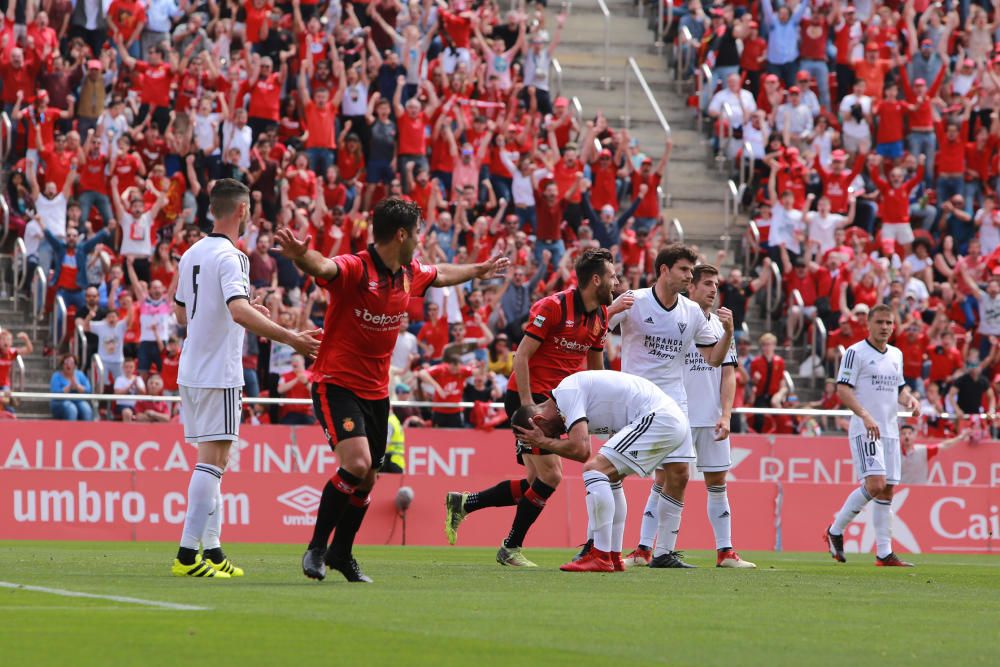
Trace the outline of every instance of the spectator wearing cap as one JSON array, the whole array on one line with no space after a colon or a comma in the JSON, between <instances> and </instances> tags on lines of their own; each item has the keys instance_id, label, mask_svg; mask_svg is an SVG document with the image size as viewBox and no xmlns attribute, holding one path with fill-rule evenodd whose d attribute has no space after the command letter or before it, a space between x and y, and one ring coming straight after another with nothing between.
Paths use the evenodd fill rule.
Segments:
<instances>
[{"instance_id":1,"label":"spectator wearing cap","mask_svg":"<svg viewBox=\"0 0 1000 667\"><path fill-rule=\"evenodd\" d=\"M687 28L693 39L689 42L683 43L680 47L684 53L684 61L690 63L689 70L681 73L686 79L694 74L694 69L698 64L698 50L709 23L709 20L704 11L700 0L688 0L686 11L681 14L678 29ZM766 42L764 48L766 49Z\"/></svg>"},{"instance_id":2,"label":"spectator wearing cap","mask_svg":"<svg viewBox=\"0 0 1000 667\"><path fill-rule=\"evenodd\" d=\"M87 136L88 130L97 128L98 121L105 112L107 100L107 91L103 65L101 60L92 58L85 62L85 72L79 80L79 95L76 112L78 130L83 137ZM77 73L83 67L76 69Z\"/></svg>"},{"instance_id":3,"label":"spectator wearing cap","mask_svg":"<svg viewBox=\"0 0 1000 667\"><path fill-rule=\"evenodd\" d=\"M846 169L847 154L844 150L836 149L831 154L831 165L829 171L824 168L817 153L814 162L814 167L820 178L822 189L822 196L829 201L831 211L836 214L846 214L849 206L849 191L853 182L863 169L865 164L864 155L859 155L854 161L852 169Z\"/></svg>"},{"instance_id":4,"label":"spectator wearing cap","mask_svg":"<svg viewBox=\"0 0 1000 667\"><path fill-rule=\"evenodd\" d=\"M740 68L746 75L748 89L756 96L759 91L762 73L767 60L767 41L759 35L759 25L757 21L750 20L745 23L746 27L746 33L743 39L743 49L740 55Z\"/></svg>"},{"instance_id":5,"label":"spectator wearing cap","mask_svg":"<svg viewBox=\"0 0 1000 667\"><path fill-rule=\"evenodd\" d=\"M795 75L799 68L799 25L810 5L810 0L802 0L793 11L788 5L783 5L775 12L771 0L763 0L761 4L763 12L764 23L768 30L768 55L769 71L779 76L786 86L794 85Z\"/></svg>"},{"instance_id":6,"label":"spectator wearing cap","mask_svg":"<svg viewBox=\"0 0 1000 667\"><path fill-rule=\"evenodd\" d=\"M742 21L734 22L732 6L714 7L710 10L711 21L709 42L707 46L707 52L714 55L715 62L712 68L712 81L702 89L701 106L703 110L707 109L712 95L718 86L725 85L729 77L733 75L739 76L740 66L740 53L736 42L745 38L747 34L747 25Z\"/></svg>"},{"instance_id":7,"label":"spectator wearing cap","mask_svg":"<svg viewBox=\"0 0 1000 667\"><path fill-rule=\"evenodd\" d=\"M55 126L60 119L69 119L73 117L72 106L64 110L50 105L48 92L40 89L30 105L22 108L23 97L19 90L15 97L16 101L10 117L16 122L24 120L27 137L27 151L26 156L30 163L29 169L38 167L40 152L52 148L54 141ZM71 104L74 100L72 96L67 96Z\"/></svg>"},{"instance_id":8,"label":"spectator wearing cap","mask_svg":"<svg viewBox=\"0 0 1000 667\"><path fill-rule=\"evenodd\" d=\"M530 109L532 98L538 111L545 115L552 113L552 107L549 92L550 83L548 76L553 56L560 40L561 34L566 18L565 13L557 16L555 33L550 42L548 33L543 30L533 33L530 39L530 45L524 54L522 67L525 99Z\"/></svg>"},{"instance_id":9,"label":"spectator wearing cap","mask_svg":"<svg viewBox=\"0 0 1000 667\"><path fill-rule=\"evenodd\" d=\"M853 65L858 80L864 80L866 84L865 93L876 101L880 101L882 97L885 77L898 63L896 57L892 60L880 58L880 46L873 41L866 44L863 59L854 61Z\"/></svg>"},{"instance_id":10,"label":"spectator wearing cap","mask_svg":"<svg viewBox=\"0 0 1000 667\"><path fill-rule=\"evenodd\" d=\"M629 160L625 164L630 168L631 194L633 198L640 198L640 203L635 212L634 226L636 230L644 230L648 231L660 222L660 206L658 190L672 150L672 140L668 135L663 153L654 170L652 158L647 157L642 160L640 167L637 171ZM639 197L639 191L643 184L648 186L644 197Z\"/></svg>"},{"instance_id":11,"label":"spectator wearing cap","mask_svg":"<svg viewBox=\"0 0 1000 667\"><path fill-rule=\"evenodd\" d=\"M873 106L873 99L867 93L867 82L863 77L855 80L852 92L842 98L839 108L839 115L842 126L842 140L844 148L850 153L863 152L872 144L871 125L871 114Z\"/></svg>"},{"instance_id":12,"label":"spectator wearing cap","mask_svg":"<svg viewBox=\"0 0 1000 667\"><path fill-rule=\"evenodd\" d=\"M836 50L835 65L837 84L838 98L842 98L853 88L856 77L852 62L863 57L861 44L864 33L864 28L861 22L857 20L855 6L842 7L840 3L835 3L831 20L834 31L834 38L833 42Z\"/></svg>"},{"instance_id":13,"label":"spectator wearing cap","mask_svg":"<svg viewBox=\"0 0 1000 667\"><path fill-rule=\"evenodd\" d=\"M786 145L793 145L800 148L804 148L810 136L813 126L813 115L810 109L802 100L801 89L797 86L793 86L788 89L786 101L777 108L775 114L775 128L786 137Z\"/></svg>"},{"instance_id":14,"label":"spectator wearing cap","mask_svg":"<svg viewBox=\"0 0 1000 667\"><path fill-rule=\"evenodd\" d=\"M829 70L827 62L827 49L831 25L830 16L831 4L823 3L816 7L802 20L800 34L801 43L800 47L801 67L800 75L805 72L815 80L819 93L819 101L823 108L830 108L829 81ZM800 76L799 85L803 85Z\"/></svg>"},{"instance_id":15,"label":"spectator wearing cap","mask_svg":"<svg viewBox=\"0 0 1000 667\"><path fill-rule=\"evenodd\" d=\"M828 108L830 106L822 107L818 97L812 88L812 78L808 71L800 70L796 76L797 85L800 89L801 98L803 103L808 107L814 119L818 119L823 113L823 108Z\"/></svg>"},{"instance_id":16,"label":"spectator wearing cap","mask_svg":"<svg viewBox=\"0 0 1000 667\"><path fill-rule=\"evenodd\" d=\"M934 113L932 109L932 102L937 96L947 71L945 67L940 67L929 88L924 77L914 78L912 86L906 68L900 68L900 80L908 107L907 116L909 125L908 140L909 152L914 155L925 155L927 159L926 163L925 182L928 187L933 183L935 162L936 142Z\"/></svg>"},{"instance_id":17,"label":"spectator wearing cap","mask_svg":"<svg viewBox=\"0 0 1000 667\"><path fill-rule=\"evenodd\" d=\"M943 34L943 39L939 39L937 49L933 40L928 37L919 40L919 49L917 45L918 32L916 28L908 30L910 61L907 66L902 68L912 82L922 78L926 81L932 81L936 79L941 71L946 69L944 64L947 59L948 34ZM920 23L924 23L923 16ZM928 15L935 12L927 12Z\"/></svg>"}]
</instances>

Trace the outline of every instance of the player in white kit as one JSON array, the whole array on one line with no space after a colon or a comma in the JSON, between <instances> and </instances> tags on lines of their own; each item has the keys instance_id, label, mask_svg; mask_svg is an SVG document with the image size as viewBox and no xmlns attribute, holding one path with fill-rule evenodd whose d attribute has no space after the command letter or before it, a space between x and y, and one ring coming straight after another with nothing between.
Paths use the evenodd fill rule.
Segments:
<instances>
[{"instance_id":1,"label":"player in white kit","mask_svg":"<svg viewBox=\"0 0 1000 667\"><path fill-rule=\"evenodd\" d=\"M731 457L729 436L731 413L736 391L736 368L738 364L735 345L731 345L729 353L720 368L707 365L703 356L693 344L685 356L685 387L687 395L693 398L688 404L688 414L697 460L697 470L703 474L707 490L707 513L715 538L717 554L717 567L732 568L755 568L755 564L741 559L732 544L731 511L727 494L726 477L731 465ZM718 294L719 272L714 266L705 264L694 267L689 297L702 308L716 336L721 340L724 336L723 324L711 312Z\"/></svg>"},{"instance_id":2,"label":"player in white kit","mask_svg":"<svg viewBox=\"0 0 1000 667\"><path fill-rule=\"evenodd\" d=\"M873 521L876 537L877 556L875 564L879 566L913 566L901 560L893 553L891 532L893 488L901 482L901 455L897 414L899 406L919 415L919 402L904 383L902 352L888 343L894 328L893 310L885 304L873 307L868 314L869 337L847 348L838 375L838 395L844 405L853 412L849 425L848 436L856 474L862 485L851 493L827 530L824 538L832 557L839 562L846 562L843 549L843 530L874 498Z\"/></svg>"},{"instance_id":3,"label":"player in white kit","mask_svg":"<svg viewBox=\"0 0 1000 667\"><path fill-rule=\"evenodd\" d=\"M648 476L674 451L691 448L690 428L687 419L677 404L653 383L639 376L604 370L578 372L563 379L552 392L552 398L538 405L525 403L513 414L511 422L518 436L523 442L570 459L585 462L583 476L586 491L587 511L594 538L594 545L583 557L563 565L561 570L578 572L595 571L602 572L625 571L620 558L627 510L621 479L632 474ZM596 456L591 456L591 434L610 434Z\"/></svg>"},{"instance_id":4,"label":"player in white kit","mask_svg":"<svg viewBox=\"0 0 1000 667\"><path fill-rule=\"evenodd\" d=\"M656 281L653 287L629 292L635 298L632 307L616 315L609 323L610 328L621 325L622 351L622 371L649 379L674 400L686 415L688 408L688 399L684 382L684 364L686 352L694 345L712 368L721 366L731 348L733 324L731 311L721 307L716 315L723 328L722 337L717 334L700 306L681 294L690 287L697 254L686 246L676 244L659 251L655 261ZM693 444L675 450L665 461L663 468L656 471L651 492L644 511L639 548L624 559L627 564L648 564L653 567L690 568L675 551L690 463L695 460L695 450ZM650 550L656 538L655 552Z\"/></svg>"},{"instance_id":5,"label":"player in white kit","mask_svg":"<svg viewBox=\"0 0 1000 667\"><path fill-rule=\"evenodd\" d=\"M187 498L187 510L179 549L171 571L176 576L228 578L243 575L243 570L233 565L221 549L220 537L222 512L221 479L227 462L230 444L238 440L243 386L242 352L245 328L257 335L290 345L304 355L314 357L319 345L316 331L297 333L273 323L265 307L251 302L248 257L233 244L243 234L250 217L250 194L246 185L232 179L216 180L210 194L210 210L215 220L213 232L186 251L179 264L174 308L178 324L188 327L177 374L186 442L198 444L198 461L192 473ZM198 553L199 545L204 548L204 555Z\"/></svg>"}]
</instances>

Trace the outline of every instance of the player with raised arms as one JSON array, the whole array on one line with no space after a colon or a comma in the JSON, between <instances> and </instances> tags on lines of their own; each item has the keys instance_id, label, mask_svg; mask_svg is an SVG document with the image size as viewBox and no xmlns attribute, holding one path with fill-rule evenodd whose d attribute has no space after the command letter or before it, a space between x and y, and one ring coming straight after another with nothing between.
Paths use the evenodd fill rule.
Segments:
<instances>
[{"instance_id":1,"label":"player with raised arms","mask_svg":"<svg viewBox=\"0 0 1000 667\"><path fill-rule=\"evenodd\" d=\"M388 379L390 359L411 295L422 296L429 287L459 285L475 278L489 279L510 264L507 258L497 257L473 265L425 265L413 258L421 233L421 214L418 205L398 198L387 198L376 206L372 217L374 243L359 253L328 258L310 248L311 238L300 240L288 229L278 230L275 239L282 253L331 293L325 319L325 335L312 371L314 409L341 466L324 486L312 539L301 563L306 577L323 580L327 566L340 572L349 582L370 582L352 555L353 542L365 516L371 492L386 449L389 411ZM337 529L328 549L327 542Z\"/></svg>"},{"instance_id":2,"label":"player with raised arms","mask_svg":"<svg viewBox=\"0 0 1000 667\"><path fill-rule=\"evenodd\" d=\"M319 347L320 330L293 332L273 322L259 300L251 301L248 257L234 245L244 233L250 217L250 192L245 185L232 179L216 180L210 193L209 209L214 219L213 231L185 252L179 264L174 311L179 324L188 328L178 369L178 381L185 441L198 444L198 461L191 475L187 498L187 508L179 550L171 571L176 576L228 578L245 574L224 555L220 541L222 514L221 481L232 443L238 441L242 409L243 366L241 353L246 331L286 344L305 356L314 357Z\"/></svg>"},{"instance_id":3,"label":"player with raised arms","mask_svg":"<svg viewBox=\"0 0 1000 667\"><path fill-rule=\"evenodd\" d=\"M892 550L892 500L894 487L901 482L902 457L897 415L898 406L919 415L919 402L904 382L902 352L888 343L894 328L893 310L887 305L879 304L868 312L868 337L847 348L842 360L837 380L838 395L844 406L853 412L848 429L848 438L857 477L863 484L850 494L825 533L825 541L832 557L839 562L846 562L843 545L843 530L874 499L873 516L877 550L875 566L913 566L898 558Z\"/></svg>"},{"instance_id":4,"label":"player with raised arms","mask_svg":"<svg viewBox=\"0 0 1000 667\"><path fill-rule=\"evenodd\" d=\"M622 345L622 371L649 379L674 400L685 414L689 409L684 377L685 356L693 344L711 367L720 367L730 352L733 328L732 312L721 307L716 314L724 332L719 336L700 306L680 293L690 288L698 255L690 248L677 243L660 250L655 260L656 281L652 287L633 291L634 305L611 318L611 328L621 325ZM690 438L686 444L673 451L656 471L651 492L644 511L639 547L625 558L626 564L645 564L660 568L690 568L675 550L683 506L684 493L689 476L689 464L697 458ZM650 551L656 538L655 552Z\"/></svg>"},{"instance_id":5,"label":"player with raised arms","mask_svg":"<svg viewBox=\"0 0 1000 667\"><path fill-rule=\"evenodd\" d=\"M587 249L581 255L575 265L577 286L546 297L533 304L528 317L524 338L516 350L513 367L504 402L509 418L521 405L530 405L547 400L549 392L568 375L585 367L591 370L603 369L603 347L608 325L609 311L617 281L612 255L607 249ZM545 450L529 446L515 438L516 460L526 468L526 478L517 480L503 480L494 486L475 493L450 492L446 496L446 534L450 543L455 543L459 526L468 514L489 507L517 506L511 529L498 550L496 560L502 565L521 567L536 567L521 551L526 534L563 478L560 458ZM621 300L616 308L623 308L630 298Z\"/></svg>"},{"instance_id":6,"label":"player with raised arms","mask_svg":"<svg viewBox=\"0 0 1000 667\"><path fill-rule=\"evenodd\" d=\"M627 507L621 481L627 475L648 476L673 452L682 447L692 448L689 422L674 400L653 383L639 376L611 371L584 371L570 375L552 390L552 398L538 405L522 405L512 417L512 426L525 444L574 460L584 462L583 475L589 524L593 534L593 546L581 557L561 566L560 570L572 572L603 572L624 571L621 554ZM591 458L591 434L611 434L597 455Z\"/></svg>"}]
</instances>

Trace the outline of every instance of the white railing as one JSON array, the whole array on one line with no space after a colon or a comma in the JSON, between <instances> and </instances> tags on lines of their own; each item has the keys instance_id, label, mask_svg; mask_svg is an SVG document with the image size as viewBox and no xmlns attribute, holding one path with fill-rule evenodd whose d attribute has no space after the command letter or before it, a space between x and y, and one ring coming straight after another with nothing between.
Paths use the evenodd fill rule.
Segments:
<instances>
[{"instance_id":1,"label":"white railing","mask_svg":"<svg viewBox=\"0 0 1000 667\"><path fill-rule=\"evenodd\" d=\"M610 49L610 12L604 0L597 0L599 8L603 16L604 24L603 72L601 81L605 90L610 90L611 84L608 67L608 61Z\"/></svg>"},{"instance_id":2,"label":"white railing","mask_svg":"<svg viewBox=\"0 0 1000 667\"><path fill-rule=\"evenodd\" d=\"M625 89L625 110L624 121L625 129L629 131L631 124L631 104L630 87L631 77L634 77L645 95L664 134L665 141L671 137L671 129L642 72L634 58L629 57L625 67L624 83ZM666 200L669 204L670 197L669 180L670 167L668 159L661 181L662 190L668 195Z\"/></svg>"},{"instance_id":3,"label":"white railing","mask_svg":"<svg viewBox=\"0 0 1000 667\"><path fill-rule=\"evenodd\" d=\"M107 378L107 372L102 360L98 354L94 354L91 358L90 373L90 377L93 390L95 394L101 394L104 392Z\"/></svg>"},{"instance_id":4,"label":"white railing","mask_svg":"<svg viewBox=\"0 0 1000 667\"><path fill-rule=\"evenodd\" d=\"M794 330L790 333L792 346L802 332L804 328L806 320L805 307L804 300L799 289L793 289L790 295L790 304L799 308L800 314L797 325Z\"/></svg>"},{"instance_id":5,"label":"white railing","mask_svg":"<svg viewBox=\"0 0 1000 667\"><path fill-rule=\"evenodd\" d=\"M669 219L667 226L667 230L672 238L671 240L681 244L684 244L685 235L683 227L678 218L674 217Z\"/></svg>"},{"instance_id":6,"label":"white railing","mask_svg":"<svg viewBox=\"0 0 1000 667\"><path fill-rule=\"evenodd\" d=\"M658 4L656 35L656 40L654 43L658 53L662 52L664 44L663 39L665 25L670 25L673 21L673 14L674 10L672 1L656 0ZM664 7L665 3L667 7L666 12L666 18L664 15Z\"/></svg>"},{"instance_id":7,"label":"white railing","mask_svg":"<svg viewBox=\"0 0 1000 667\"><path fill-rule=\"evenodd\" d=\"M75 400L116 402L121 401L152 401L172 403L182 402L179 396L125 395L91 393L87 394L69 394L63 393L14 391L10 394L13 398L29 400L64 400L68 398ZM850 416L854 414L849 410L830 410L795 408L740 407L733 410L734 413L747 414L809 416ZM393 407L442 408L474 408L477 402L390 401ZM311 399L244 397L242 402L247 405L314 405ZM790 390L794 390L795 385L790 373L786 370L783 378ZM493 408L500 409L504 407L504 403L494 402L488 405ZM911 412L898 412L897 417L902 418L913 416ZM938 414L939 418L955 418L954 414ZM1000 415L981 414L981 418L996 418Z\"/></svg>"},{"instance_id":8,"label":"white railing","mask_svg":"<svg viewBox=\"0 0 1000 667\"><path fill-rule=\"evenodd\" d=\"M53 307L50 317L49 328L50 337L53 350L58 349L65 337L68 330L68 314L65 302L61 296L57 295L54 300ZM58 355L54 353L51 357L51 364L54 369L58 365Z\"/></svg>"},{"instance_id":9,"label":"white railing","mask_svg":"<svg viewBox=\"0 0 1000 667\"><path fill-rule=\"evenodd\" d=\"M26 380L26 371L25 364L22 357L19 355L15 357L11 371L10 380L12 391L24 391Z\"/></svg>"},{"instance_id":10,"label":"white railing","mask_svg":"<svg viewBox=\"0 0 1000 667\"><path fill-rule=\"evenodd\" d=\"M2 249L10 233L10 214L9 207L6 200L6 197L0 194L0 232L3 232L0 236L0 249Z\"/></svg>"},{"instance_id":11,"label":"white railing","mask_svg":"<svg viewBox=\"0 0 1000 667\"><path fill-rule=\"evenodd\" d=\"M724 190L724 220L723 247L724 251L728 254L730 245L732 226L734 221L738 216L741 193L733 180L728 180L727 186Z\"/></svg>"},{"instance_id":12,"label":"white railing","mask_svg":"<svg viewBox=\"0 0 1000 667\"><path fill-rule=\"evenodd\" d=\"M12 123L10 117L5 111L0 114L0 154L4 160L6 160L12 148Z\"/></svg>"},{"instance_id":13,"label":"white railing","mask_svg":"<svg viewBox=\"0 0 1000 667\"><path fill-rule=\"evenodd\" d=\"M740 155L739 168L739 185L741 189L745 189L751 183L755 161L755 155L752 147L749 142L744 142Z\"/></svg>"},{"instance_id":14,"label":"white railing","mask_svg":"<svg viewBox=\"0 0 1000 667\"><path fill-rule=\"evenodd\" d=\"M732 118L734 114L732 107L727 103L723 103L721 113L717 123L716 131L718 147L715 159L718 170L722 172L729 160L728 155L729 143L733 138Z\"/></svg>"},{"instance_id":15,"label":"white railing","mask_svg":"<svg viewBox=\"0 0 1000 667\"><path fill-rule=\"evenodd\" d=\"M703 64L697 69L698 75L696 79L696 95L698 95L698 110L696 114L696 127L699 134L704 133L704 113L701 107L701 97L703 89L711 84L714 77L710 68L707 64Z\"/></svg>"},{"instance_id":16,"label":"white railing","mask_svg":"<svg viewBox=\"0 0 1000 667\"><path fill-rule=\"evenodd\" d=\"M746 232L744 236L744 259L743 266L744 274L748 275L751 269L756 266L757 262L760 257L761 250L760 243L760 233L756 224L753 220L749 220Z\"/></svg>"},{"instance_id":17,"label":"white railing","mask_svg":"<svg viewBox=\"0 0 1000 667\"><path fill-rule=\"evenodd\" d=\"M783 380L787 386L788 392L787 396L796 395L796 388L794 380L790 372L786 370L783 374Z\"/></svg>"},{"instance_id":18,"label":"white railing","mask_svg":"<svg viewBox=\"0 0 1000 667\"><path fill-rule=\"evenodd\" d=\"M685 25L679 29L677 42L674 51L675 55L674 59L675 69L675 89L679 94L683 87L685 77L690 67L690 63L688 59L691 51L691 45L694 41L689 29Z\"/></svg>"},{"instance_id":19,"label":"white railing","mask_svg":"<svg viewBox=\"0 0 1000 667\"><path fill-rule=\"evenodd\" d=\"M16 304L18 298L23 290L27 275L27 255L26 246L22 238L18 238L15 242L12 256L13 298Z\"/></svg>"},{"instance_id":20,"label":"white railing","mask_svg":"<svg viewBox=\"0 0 1000 667\"><path fill-rule=\"evenodd\" d=\"M40 323L44 316L46 298L48 285L44 270L40 267L36 267L35 272L32 278L31 292L32 302L32 316L35 324Z\"/></svg>"},{"instance_id":21,"label":"white railing","mask_svg":"<svg viewBox=\"0 0 1000 667\"><path fill-rule=\"evenodd\" d=\"M87 337L82 325L75 325L74 330L74 337L71 349L81 364L83 364L86 359L88 345L87 344ZM67 325L67 332L68 330L68 323Z\"/></svg>"},{"instance_id":22,"label":"white railing","mask_svg":"<svg viewBox=\"0 0 1000 667\"><path fill-rule=\"evenodd\" d=\"M766 312L766 331L772 331L772 313L780 302L782 283L781 274L776 263L772 263L769 265L772 273L765 296Z\"/></svg>"},{"instance_id":23,"label":"white railing","mask_svg":"<svg viewBox=\"0 0 1000 667\"><path fill-rule=\"evenodd\" d=\"M563 75L563 71L559 59L553 58L550 62L550 70L554 73L555 85L555 97L561 96Z\"/></svg>"},{"instance_id":24,"label":"white railing","mask_svg":"<svg viewBox=\"0 0 1000 667\"><path fill-rule=\"evenodd\" d=\"M577 122L580 127L584 127L585 123L584 117L584 113L581 102L577 96L573 96L571 99L571 103L573 110L573 112L576 116Z\"/></svg>"},{"instance_id":25,"label":"white railing","mask_svg":"<svg viewBox=\"0 0 1000 667\"><path fill-rule=\"evenodd\" d=\"M818 361L819 367L823 369L823 377L826 373L825 362L825 354L828 335L825 323L818 315L813 322L812 354L815 355ZM815 380L816 374L814 368L812 376Z\"/></svg>"}]
</instances>

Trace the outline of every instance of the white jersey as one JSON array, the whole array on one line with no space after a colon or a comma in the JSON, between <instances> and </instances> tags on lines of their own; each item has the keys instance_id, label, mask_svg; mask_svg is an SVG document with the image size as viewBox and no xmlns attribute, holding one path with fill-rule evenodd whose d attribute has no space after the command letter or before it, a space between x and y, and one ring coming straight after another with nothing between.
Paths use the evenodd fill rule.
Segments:
<instances>
[{"instance_id":1,"label":"white jersey","mask_svg":"<svg viewBox=\"0 0 1000 667\"><path fill-rule=\"evenodd\" d=\"M93 321L90 325L90 331L98 337L98 353L102 361L106 363L119 364L123 363L124 358L123 353L124 338L126 329L126 321L122 319L116 323L114 327L103 321Z\"/></svg>"},{"instance_id":2,"label":"white jersey","mask_svg":"<svg viewBox=\"0 0 1000 667\"><path fill-rule=\"evenodd\" d=\"M638 418L677 405L654 384L641 377L615 371L596 370L577 372L564 379L552 392L553 398L565 421L567 431L580 420L588 420L588 432L598 434L614 434Z\"/></svg>"},{"instance_id":3,"label":"white jersey","mask_svg":"<svg viewBox=\"0 0 1000 667\"><path fill-rule=\"evenodd\" d=\"M854 388L858 401L872 416L878 425L882 438L899 439L897 412L899 392L904 385L904 380L902 372L903 360L901 350L889 344L885 352L880 352L866 339L848 347L843 357L838 377L838 384L845 384ZM864 432L863 420L856 415L852 415L850 426L852 432Z\"/></svg>"},{"instance_id":4,"label":"white jersey","mask_svg":"<svg viewBox=\"0 0 1000 667\"><path fill-rule=\"evenodd\" d=\"M137 219L127 213L123 215L121 219L122 234L121 254L126 256L130 255L140 257L150 257L152 253L151 229L153 224L153 219L148 211Z\"/></svg>"},{"instance_id":5,"label":"white jersey","mask_svg":"<svg viewBox=\"0 0 1000 667\"><path fill-rule=\"evenodd\" d=\"M243 386L242 354L245 330L233 320L227 305L235 299L250 299L249 284L249 259L223 234L211 234L194 244L182 257L178 269L178 279L175 301L187 311L187 336L184 342L178 372L178 383L187 387L224 389Z\"/></svg>"},{"instance_id":6,"label":"white jersey","mask_svg":"<svg viewBox=\"0 0 1000 667\"><path fill-rule=\"evenodd\" d=\"M686 394L698 398L689 404L687 414L692 428L703 427L714 427L722 415L721 392L722 367L711 367L697 346L692 344L685 356L684 381ZM718 317L709 314L709 324L715 336L720 340L724 335L724 328ZM729 351L723 364L735 367L739 364L736 355L735 345L731 343Z\"/></svg>"},{"instance_id":7,"label":"white jersey","mask_svg":"<svg viewBox=\"0 0 1000 667\"><path fill-rule=\"evenodd\" d=\"M987 292L982 291L978 299L980 319L978 330L981 335L1000 335L1000 294L996 297L991 297Z\"/></svg>"},{"instance_id":8,"label":"white jersey","mask_svg":"<svg viewBox=\"0 0 1000 667\"><path fill-rule=\"evenodd\" d=\"M610 318L609 329L621 324L622 352L622 371L643 377L653 382L686 412L687 408L687 396L684 385L684 357L692 343L700 347L714 346L718 339L700 306L682 295L678 295L676 303L670 309L663 306L651 287L633 291L634 306Z\"/></svg>"}]
</instances>

